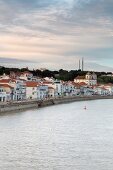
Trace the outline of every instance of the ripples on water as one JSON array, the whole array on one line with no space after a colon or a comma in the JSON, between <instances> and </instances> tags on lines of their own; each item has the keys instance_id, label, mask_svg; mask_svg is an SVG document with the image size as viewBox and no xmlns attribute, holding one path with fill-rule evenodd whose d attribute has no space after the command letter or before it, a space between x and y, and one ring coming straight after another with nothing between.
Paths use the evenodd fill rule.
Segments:
<instances>
[{"instance_id":1,"label":"ripples on water","mask_svg":"<svg viewBox=\"0 0 113 170\"><path fill-rule=\"evenodd\" d=\"M13 113L2 115L0 117L0 170L113 170L113 100L99 100L95 101L78 102L42 108L37 110L31 110L18 113ZM87 106L87 110L83 110L85 105Z\"/></svg>"}]
</instances>

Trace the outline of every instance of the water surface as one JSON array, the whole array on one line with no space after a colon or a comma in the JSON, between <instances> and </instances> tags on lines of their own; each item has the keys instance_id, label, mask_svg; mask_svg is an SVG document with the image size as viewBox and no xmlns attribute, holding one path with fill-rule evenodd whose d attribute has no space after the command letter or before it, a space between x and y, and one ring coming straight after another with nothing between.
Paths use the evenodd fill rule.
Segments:
<instances>
[{"instance_id":1,"label":"water surface","mask_svg":"<svg viewBox=\"0 0 113 170\"><path fill-rule=\"evenodd\" d=\"M15 113L4 114L0 115L0 170L113 170L113 100L97 100L93 101L78 102L53 106L44 108ZM84 106L88 107L84 110Z\"/></svg>"}]
</instances>

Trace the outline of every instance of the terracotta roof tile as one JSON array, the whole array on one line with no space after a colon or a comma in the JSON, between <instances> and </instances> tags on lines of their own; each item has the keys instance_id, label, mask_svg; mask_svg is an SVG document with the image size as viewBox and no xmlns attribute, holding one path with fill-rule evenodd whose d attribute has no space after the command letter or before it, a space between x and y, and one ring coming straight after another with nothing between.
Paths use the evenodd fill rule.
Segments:
<instances>
[{"instance_id":1,"label":"terracotta roof tile","mask_svg":"<svg viewBox=\"0 0 113 170\"><path fill-rule=\"evenodd\" d=\"M0 84L0 87L13 88L13 87L7 84Z\"/></svg>"},{"instance_id":2,"label":"terracotta roof tile","mask_svg":"<svg viewBox=\"0 0 113 170\"><path fill-rule=\"evenodd\" d=\"M85 76L78 76L74 79L85 79Z\"/></svg>"},{"instance_id":3,"label":"terracotta roof tile","mask_svg":"<svg viewBox=\"0 0 113 170\"><path fill-rule=\"evenodd\" d=\"M10 79L2 79L1 78L0 83L8 83L12 80Z\"/></svg>"},{"instance_id":4,"label":"terracotta roof tile","mask_svg":"<svg viewBox=\"0 0 113 170\"><path fill-rule=\"evenodd\" d=\"M88 85L84 82L80 82L79 85L84 86Z\"/></svg>"},{"instance_id":5,"label":"terracotta roof tile","mask_svg":"<svg viewBox=\"0 0 113 170\"><path fill-rule=\"evenodd\" d=\"M25 82L26 86L29 87L36 87L40 84L39 83L31 81L27 81L29 82Z\"/></svg>"}]
</instances>

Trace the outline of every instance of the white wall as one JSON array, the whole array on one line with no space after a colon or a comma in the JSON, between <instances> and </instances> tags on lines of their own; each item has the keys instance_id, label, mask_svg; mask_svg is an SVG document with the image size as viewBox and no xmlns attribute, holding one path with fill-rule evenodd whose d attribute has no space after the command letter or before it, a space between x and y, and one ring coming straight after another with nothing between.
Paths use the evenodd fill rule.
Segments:
<instances>
[{"instance_id":1,"label":"white wall","mask_svg":"<svg viewBox=\"0 0 113 170\"><path fill-rule=\"evenodd\" d=\"M26 87L26 98L29 99L37 99L37 87Z\"/></svg>"}]
</instances>

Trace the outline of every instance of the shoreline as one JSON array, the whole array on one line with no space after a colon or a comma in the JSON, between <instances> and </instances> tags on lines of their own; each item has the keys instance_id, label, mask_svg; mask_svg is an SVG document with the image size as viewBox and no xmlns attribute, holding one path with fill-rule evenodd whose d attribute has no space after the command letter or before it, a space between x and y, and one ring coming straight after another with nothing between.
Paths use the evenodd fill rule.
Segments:
<instances>
[{"instance_id":1,"label":"shoreline","mask_svg":"<svg viewBox=\"0 0 113 170\"><path fill-rule=\"evenodd\" d=\"M44 101L34 100L20 101L16 101L5 103L0 103L0 113L3 113L15 111L19 111L37 108L41 108L43 107L55 105L68 103L80 101L98 100L103 99L113 99L113 96L73 96L69 97L61 97L52 99L42 100Z\"/></svg>"}]
</instances>

